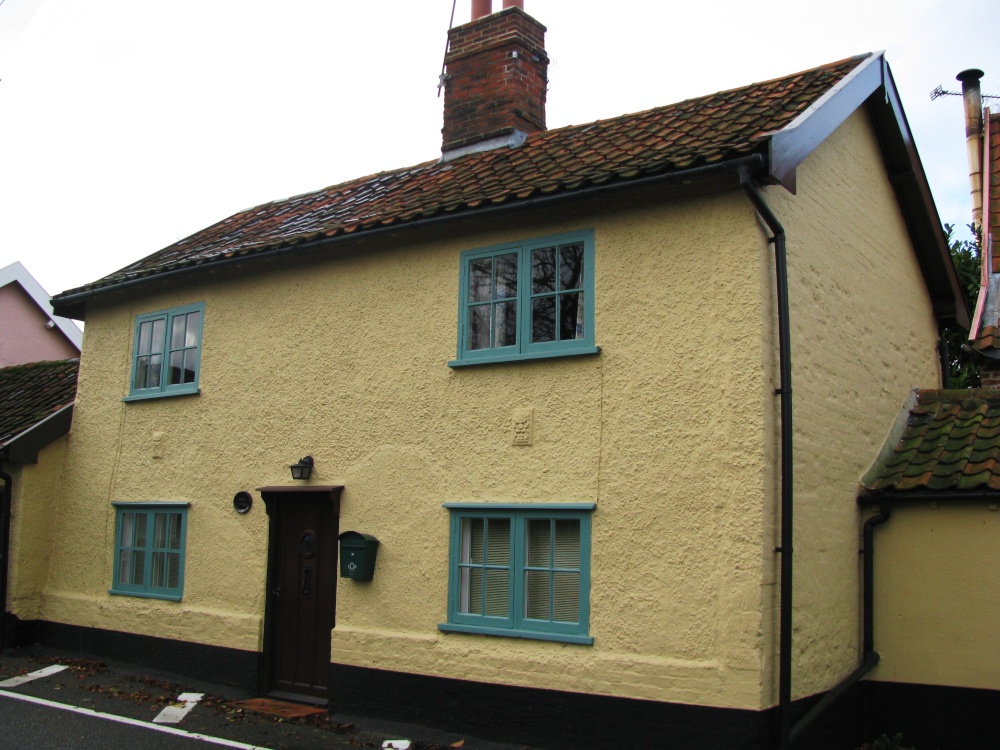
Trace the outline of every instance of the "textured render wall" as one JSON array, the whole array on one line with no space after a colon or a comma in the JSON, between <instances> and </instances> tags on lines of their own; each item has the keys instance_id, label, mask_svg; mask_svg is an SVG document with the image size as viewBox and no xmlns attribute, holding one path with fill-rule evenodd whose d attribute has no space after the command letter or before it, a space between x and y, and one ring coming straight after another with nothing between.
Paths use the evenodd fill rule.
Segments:
<instances>
[{"instance_id":1,"label":"textured render wall","mask_svg":"<svg viewBox=\"0 0 1000 750\"><path fill-rule=\"evenodd\" d=\"M246 517L231 510L234 492L290 482L286 466L308 452L316 458L315 484L344 483L341 527L375 534L381 541L375 580L367 585L340 580L331 658L346 664L486 681L711 705L757 708L761 705L761 548L769 489L761 353L761 256L766 252L745 197L735 191L713 199L649 203L607 200L570 211L523 213L493 224L456 224L436 235L406 231L390 244L373 243L324 263L283 261L242 277L218 276L215 285L149 292L139 300L90 311L58 538L45 597L46 619L248 649L261 647L267 520L260 497ZM458 502L594 502L590 646L440 633L436 626L446 619L448 516L441 503ZM459 253L467 248L588 227L596 231L596 357L449 369L455 350ZM110 596L115 500L189 500L185 594L182 603ZM205 299L201 395L125 404L134 316L138 313ZM535 409L534 444L512 446L512 412L528 406Z\"/></svg>"},{"instance_id":2,"label":"textured render wall","mask_svg":"<svg viewBox=\"0 0 1000 750\"><path fill-rule=\"evenodd\" d=\"M930 303L867 118L863 111L853 114L798 170L798 195L792 196L779 188L766 189L766 197L787 229L792 340L795 479L793 693L798 697L830 688L856 666L860 655L860 514L855 504L859 478L875 457L911 386L935 387L940 381L936 350L937 334Z\"/></svg>"},{"instance_id":3,"label":"textured render wall","mask_svg":"<svg viewBox=\"0 0 1000 750\"><path fill-rule=\"evenodd\" d=\"M9 465L5 467L14 479L14 492L12 506L10 564L8 572L8 609L23 620L39 619L42 608L41 596L48 576L53 524L59 510L63 459L68 438L63 436L41 450L36 464Z\"/></svg>"},{"instance_id":4,"label":"textured render wall","mask_svg":"<svg viewBox=\"0 0 1000 750\"><path fill-rule=\"evenodd\" d=\"M46 329L45 324L49 319L17 282L0 287L0 367L4 367L38 361L67 359L79 356L77 350L58 329Z\"/></svg>"},{"instance_id":5,"label":"textured render wall","mask_svg":"<svg viewBox=\"0 0 1000 750\"><path fill-rule=\"evenodd\" d=\"M996 592L1000 591L1000 511L984 504L956 506L921 504L894 509L890 521L876 530L875 553L875 647L882 657L875 676L880 680L1000 690L1000 639L996 638L1000 614Z\"/></svg>"}]
</instances>

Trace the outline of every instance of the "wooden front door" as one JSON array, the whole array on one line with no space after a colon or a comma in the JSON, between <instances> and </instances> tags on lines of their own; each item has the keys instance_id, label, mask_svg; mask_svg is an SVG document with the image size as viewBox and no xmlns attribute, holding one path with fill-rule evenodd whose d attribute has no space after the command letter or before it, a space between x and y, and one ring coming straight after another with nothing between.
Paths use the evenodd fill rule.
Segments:
<instances>
[{"instance_id":1,"label":"wooden front door","mask_svg":"<svg viewBox=\"0 0 1000 750\"><path fill-rule=\"evenodd\" d=\"M334 626L337 576L337 538L339 530L339 488L260 488L270 517L268 565L268 600L265 618L264 689L270 696L324 704L328 701L330 665L331 630Z\"/></svg>"}]
</instances>

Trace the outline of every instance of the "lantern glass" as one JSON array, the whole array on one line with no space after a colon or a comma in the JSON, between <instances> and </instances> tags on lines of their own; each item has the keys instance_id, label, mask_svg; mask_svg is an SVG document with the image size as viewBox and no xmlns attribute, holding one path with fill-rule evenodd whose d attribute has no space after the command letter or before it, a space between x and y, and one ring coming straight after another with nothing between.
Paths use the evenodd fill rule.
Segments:
<instances>
[{"instance_id":1,"label":"lantern glass","mask_svg":"<svg viewBox=\"0 0 1000 750\"><path fill-rule=\"evenodd\" d=\"M310 478L314 462L312 456L306 456L297 463L289 466L293 480L306 480Z\"/></svg>"}]
</instances>

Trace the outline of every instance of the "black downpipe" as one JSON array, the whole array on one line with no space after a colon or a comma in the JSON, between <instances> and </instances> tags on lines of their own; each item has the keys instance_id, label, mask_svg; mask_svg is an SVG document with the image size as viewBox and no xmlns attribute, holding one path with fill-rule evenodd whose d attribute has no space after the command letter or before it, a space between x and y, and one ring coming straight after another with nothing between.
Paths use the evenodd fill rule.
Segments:
<instances>
[{"instance_id":1,"label":"black downpipe","mask_svg":"<svg viewBox=\"0 0 1000 750\"><path fill-rule=\"evenodd\" d=\"M10 545L10 526L13 485L12 476L2 470L2 464L0 464L0 477L4 482L4 486L0 511L0 653L2 653L6 635L8 580Z\"/></svg>"},{"instance_id":2,"label":"black downpipe","mask_svg":"<svg viewBox=\"0 0 1000 750\"><path fill-rule=\"evenodd\" d=\"M790 732L790 743L794 743L805 729L809 725L851 687L874 668L879 663L880 655L874 649L874 527L888 521L891 515L891 506L886 503L881 505L878 514L867 519L863 526L863 626L862 659L860 665L849 675L825 694L823 698L795 723Z\"/></svg>"},{"instance_id":3,"label":"black downpipe","mask_svg":"<svg viewBox=\"0 0 1000 750\"><path fill-rule=\"evenodd\" d=\"M775 550L781 553L779 607L779 695L780 747L784 750L790 748L791 736L792 600L793 554L792 538L793 515L792 390L787 265L784 229L752 182L749 170L743 169L739 173L741 187L772 234L770 241L774 246L778 322L780 382L776 395L780 395L781 493L780 546Z\"/></svg>"},{"instance_id":4,"label":"black downpipe","mask_svg":"<svg viewBox=\"0 0 1000 750\"><path fill-rule=\"evenodd\" d=\"M951 382L950 361L950 348L945 333L945 328L942 326L939 330L939 341L938 345L941 373L942 389L950 389L952 386Z\"/></svg>"}]
</instances>

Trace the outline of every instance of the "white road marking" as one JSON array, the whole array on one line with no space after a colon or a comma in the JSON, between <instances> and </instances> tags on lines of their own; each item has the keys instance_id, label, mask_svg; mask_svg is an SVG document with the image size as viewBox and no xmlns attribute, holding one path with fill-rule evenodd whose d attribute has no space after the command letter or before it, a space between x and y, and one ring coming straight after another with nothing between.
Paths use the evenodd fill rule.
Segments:
<instances>
[{"instance_id":1,"label":"white road marking","mask_svg":"<svg viewBox=\"0 0 1000 750\"><path fill-rule=\"evenodd\" d=\"M51 701L26 695L0 690L0 697L10 698L48 707L72 712L156 731L223 746L240 750L270 750L263 747L187 731L181 729L96 711L85 708Z\"/></svg>"},{"instance_id":2,"label":"white road marking","mask_svg":"<svg viewBox=\"0 0 1000 750\"><path fill-rule=\"evenodd\" d=\"M16 687L34 680L52 675L69 668L63 665L53 665L28 674L8 679L0 683L0 688Z\"/></svg>"},{"instance_id":3,"label":"white road marking","mask_svg":"<svg viewBox=\"0 0 1000 750\"><path fill-rule=\"evenodd\" d=\"M203 693L182 693L176 700L183 705L170 705L163 709L153 720L154 723L161 724L177 724L192 710L203 697Z\"/></svg>"}]
</instances>

